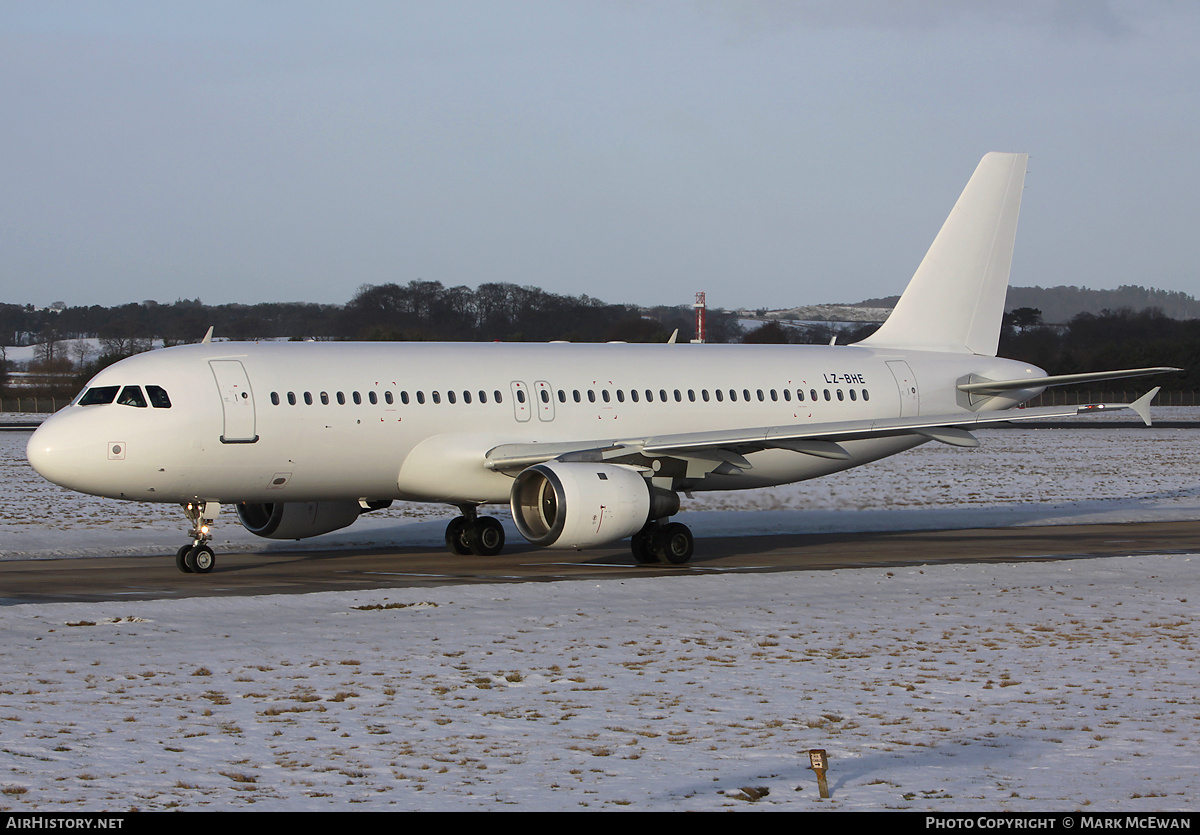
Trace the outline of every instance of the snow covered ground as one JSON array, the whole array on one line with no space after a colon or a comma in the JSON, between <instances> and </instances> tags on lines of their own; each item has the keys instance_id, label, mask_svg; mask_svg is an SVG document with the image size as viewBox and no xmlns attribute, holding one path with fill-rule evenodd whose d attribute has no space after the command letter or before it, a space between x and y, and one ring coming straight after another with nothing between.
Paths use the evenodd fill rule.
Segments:
<instances>
[{"instance_id":1,"label":"snow covered ground","mask_svg":"<svg viewBox=\"0 0 1200 835\"><path fill-rule=\"evenodd\" d=\"M1148 812L1195 809L1200 795L1200 659L1197 655L1200 556L1182 554L1011 565L964 565L470 587L165 601L27 605L0 607L0 810L54 812L87 810L716 809ZM685 517L700 536L741 531L866 530L1200 517L1200 429L1138 428L991 431L975 451L930 444L876 465L786 489L698 497L685 503ZM177 509L79 497L43 483L22 463L23 432L0 435L0 555L7 560L84 553L172 553L185 529ZM444 522L396 507L318 543L440 542ZM829 751L831 799L820 800L806 750ZM221 549L260 546L223 516Z\"/></svg>"}]
</instances>

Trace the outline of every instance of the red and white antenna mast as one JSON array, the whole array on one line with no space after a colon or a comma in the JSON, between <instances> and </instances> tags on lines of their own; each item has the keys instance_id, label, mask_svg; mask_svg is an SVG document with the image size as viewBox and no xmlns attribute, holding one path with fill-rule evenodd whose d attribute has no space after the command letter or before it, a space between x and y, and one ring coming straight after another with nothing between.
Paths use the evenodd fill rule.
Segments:
<instances>
[{"instance_id":1,"label":"red and white antenna mast","mask_svg":"<svg viewBox=\"0 0 1200 835\"><path fill-rule=\"evenodd\" d=\"M705 327L706 300L704 292L696 292L694 306L696 319L695 338L691 341L694 343L705 343Z\"/></svg>"}]
</instances>

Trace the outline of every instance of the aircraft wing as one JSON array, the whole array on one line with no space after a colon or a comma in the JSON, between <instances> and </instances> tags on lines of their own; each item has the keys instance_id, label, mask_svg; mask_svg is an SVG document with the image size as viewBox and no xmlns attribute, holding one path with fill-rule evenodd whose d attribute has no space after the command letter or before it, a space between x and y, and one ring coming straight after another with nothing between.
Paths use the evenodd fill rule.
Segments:
<instances>
[{"instance_id":1,"label":"aircraft wing","mask_svg":"<svg viewBox=\"0 0 1200 835\"><path fill-rule=\"evenodd\" d=\"M711 471L725 465L725 472L752 468L744 454L767 449L786 449L823 458L846 461L852 457L841 442L906 435L917 435L951 445L973 447L980 443L968 430L1010 422L1075 416L1098 411L1132 409L1150 426L1149 403L1159 390L1158 386L1132 403L1032 408L888 419L845 421L685 433L597 442L524 443L499 445L487 452L485 465L492 470L513 471L551 460L643 464L654 458L679 458L689 462L689 476L696 470Z\"/></svg>"}]
</instances>

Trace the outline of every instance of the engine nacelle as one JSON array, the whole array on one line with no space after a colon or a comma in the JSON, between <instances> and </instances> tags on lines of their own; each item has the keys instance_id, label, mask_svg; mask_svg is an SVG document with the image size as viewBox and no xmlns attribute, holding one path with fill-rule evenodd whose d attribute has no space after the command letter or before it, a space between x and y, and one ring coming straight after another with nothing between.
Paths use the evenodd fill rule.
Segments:
<instances>
[{"instance_id":1,"label":"engine nacelle","mask_svg":"<svg viewBox=\"0 0 1200 835\"><path fill-rule=\"evenodd\" d=\"M363 507L357 501L332 501L328 502L249 503L238 503L236 507L239 520L248 531L262 537L274 539L301 539L319 535L343 528L353 523L363 511Z\"/></svg>"},{"instance_id":2,"label":"engine nacelle","mask_svg":"<svg viewBox=\"0 0 1200 835\"><path fill-rule=\"evenodd\" d=\"M529 467L518 475L512 488L510 502L513 517L520 534L535 545L558 549L594 547L616 541L639 531L651 517L652 508L663 503L654 501L651 486L637 470L626 466L598 463L550 462ZM669 494L678 510L678 502L674 492Z\"/></svg>"}]
</instances>

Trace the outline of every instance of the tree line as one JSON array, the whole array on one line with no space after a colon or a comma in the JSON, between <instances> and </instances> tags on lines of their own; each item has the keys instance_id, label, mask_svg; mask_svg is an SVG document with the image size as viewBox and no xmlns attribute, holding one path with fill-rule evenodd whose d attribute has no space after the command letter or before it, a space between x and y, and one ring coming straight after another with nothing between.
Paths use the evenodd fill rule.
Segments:
<instances>
[{"instance_id":1,"label":"tree line","mask_svg":"<svg viewBox=\"0 0 1200 835\"><path fill-rule=\"evenodd\" d=\"M63 307L57 311L0 303L0 345L38 345L32 370L76 376L69 384L77 386L105 365L157 344L197 342L212 325L218 336L234 339L302 338L353 340L664 342L678 329L678 342L688 342L694 335L694 312L689 304L642 309L632 305L606 303L587 296L562 296L533 287L494 283L476 288L446 287L437 281L414 281L407 284L364 285L346 305L275 303L207 306L197 300L101 307ZM1178 366L1186 372L1159 377L1155 382L1170 390L1200 391L1200 319L1172 319L1157 307L1077 313L1064 324L1047 324L1038 308L1021 307L1005 315L999 355L1033 363L1053 374L1147 366ZM708 310L706 338L711 342L826 344L836 335L838 344L852 343L870 334L878 325L843 327L819 322L798 328L771 321L746 331L730 311ZM0 352L0 388L10 365Z\"/></svg>"},{"instance_id":2,"label":"tree line","mask_svg":"<svg viewBox=\"0 0 1200 835\"><path fill-rule=\"evenodd\" d=\"M1114 369L1167 366L1182 368L1182 372L1156 376L1151 383L1170 391L1200 391L1200 319L1179 320L1168 316L1158 307L1139 310L1125 309L1078 313L1062 326L1044 325L1039 309L1020 308L1006 315L1000 341L999 355L1032 363L1055 375Z\"/></svg>"},{"instance_id":3,"label":"tree line","mask_svg":"<svg viewBox=\"0 0 1200 835\"><path fill-rule=\"evenodd\" d=\"M609 304L585 295L575 297L550 293L538 288L490 282L473 290L465 286L447 287L436 281L413 281L406 284L363 285L347 304L281 303L206 305L197 299L164 304L148 302L109 307L102 306L38 308L0 303L0 346L36 346L30 371L63 376L73 373L84 380L106 365L158 344L171 345L200 341L211 325L217 337L237 340L300 339L381 341L481 341L666 342L676 330L678 341L688 341L694 336L694 315L691 306L642 308L625 304ZM708 311L707 339L720 342L736 341L742 334L735 315L721 310ZM0 347L0 387L4 386L9 364Z\"/></svg>"}]
</instances>

